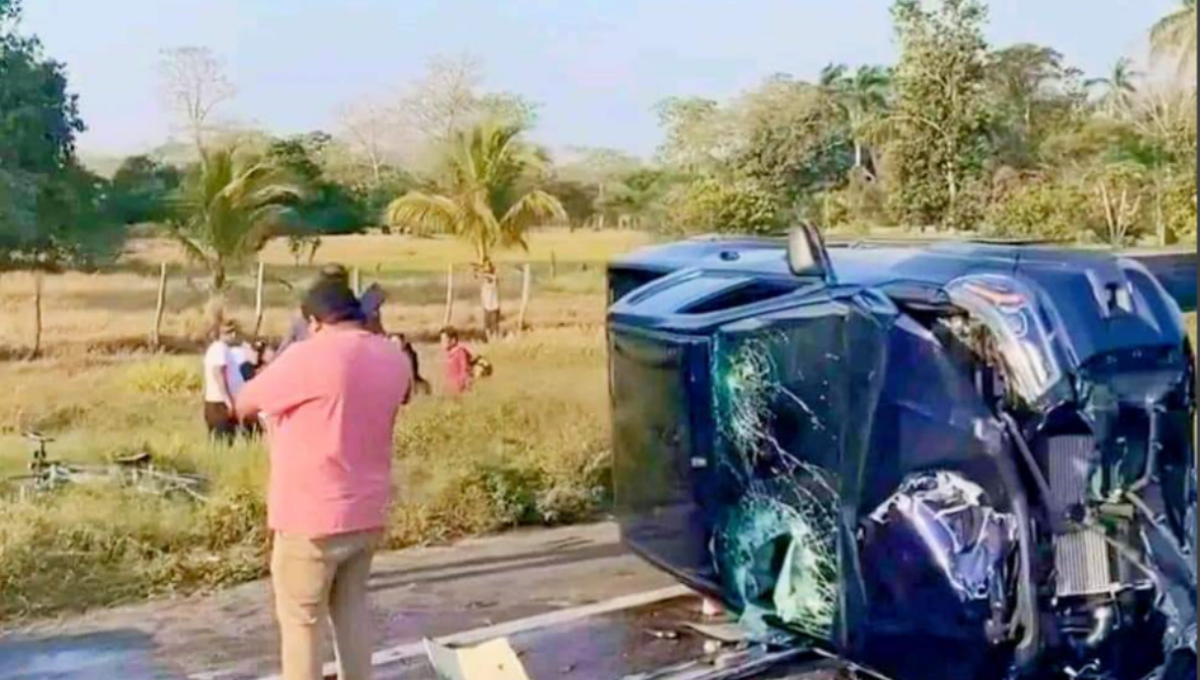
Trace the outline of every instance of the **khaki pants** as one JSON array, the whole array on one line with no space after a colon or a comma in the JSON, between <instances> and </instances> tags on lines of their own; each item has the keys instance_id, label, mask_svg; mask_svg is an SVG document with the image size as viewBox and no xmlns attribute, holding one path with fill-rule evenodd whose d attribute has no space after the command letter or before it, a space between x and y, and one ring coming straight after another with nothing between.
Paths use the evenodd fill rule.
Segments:
<instances>
[{"instance_id":1,"label":"khaki pants","mask_svg":"<svg viewBox=\"0 0 1200 680\"><path fill-rule=\"evenodd\" d=\"M277 532L274 537L271 570L282 643L281 657L284 680L321 680L324 658L324 620L331 620L340 680L368 680L371 676L371 616L367 596L367 585L373 553L382 535L382 529L317 538Z\"/></svg>"}]
</instances>

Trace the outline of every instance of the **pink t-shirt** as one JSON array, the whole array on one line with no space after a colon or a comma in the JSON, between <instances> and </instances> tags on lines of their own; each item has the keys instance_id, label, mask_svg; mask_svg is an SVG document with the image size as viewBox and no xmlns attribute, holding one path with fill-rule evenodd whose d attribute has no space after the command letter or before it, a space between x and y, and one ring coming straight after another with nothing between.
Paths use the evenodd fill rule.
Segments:
<instances>
[{"instance_id":1,"label":"pink t-shirt","mask_svg":"<svg viewBox=\"0 0 1200 680\"><path fill-rule=\"evenodd\" d=\"M267 416L271 467L268 494L268 520L272 530L309 536L324 536L384 527L392 495L391 470L393 429L398 410L410 393L412 376L409 359L392 343L382 337L358 330L327 330L289 348L242 389L235 402L239 415L260 412Z\"/></svg>"}]
</instances>

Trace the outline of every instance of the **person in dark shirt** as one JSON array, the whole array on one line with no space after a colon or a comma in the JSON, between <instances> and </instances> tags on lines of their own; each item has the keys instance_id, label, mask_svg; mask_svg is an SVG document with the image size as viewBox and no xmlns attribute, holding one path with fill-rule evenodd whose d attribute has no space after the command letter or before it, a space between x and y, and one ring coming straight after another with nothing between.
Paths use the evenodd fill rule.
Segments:
<instances>
[{"instance_id":1,"label":"person in dark shirt","mask_svg":"<svg viewBox=\"0 0 1200 680\"><path fill-rule=\"evenodd\" d=\"M395 333L388 336L391 341L399 346L409 359L412 370L413 382L413 390L415 394L426 395L431 393L431 387L427 381L420 375L420 365L419 356L415 349L403 333Z\"/></svg>"},{"instance_id":2,"label":"person in dark shirt","mask_svg":"<svg viewBox=\"0 0 1200 680\"><path fill-rule=\"evenodd\" d=\"M377 283L373 283L360 295L360 303L364 317L364 327L369 331L381 335L385 334L382 322L382 306L386 300L386 294L381 286Z\"/></svg>"}]
</instances>

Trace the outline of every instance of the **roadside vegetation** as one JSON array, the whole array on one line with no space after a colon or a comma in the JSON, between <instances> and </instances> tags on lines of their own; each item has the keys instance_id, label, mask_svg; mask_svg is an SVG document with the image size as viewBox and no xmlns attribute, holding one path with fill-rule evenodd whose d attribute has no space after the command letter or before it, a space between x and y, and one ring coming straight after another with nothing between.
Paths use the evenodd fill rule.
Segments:
<instances>
[{"instance_id":1,"label":"roadside vegetation","mask_svg":"<svg viewBox=\"0 0 1200 680\"><path fill-rule=\"evenodd\" d=\"M202 473L212 481L212 498L205 504L155 498L117 489L78 487L24 501L0 500L0 621L98 606L154 595L182 593L241 582L265 574L267 541L263 492L267 472L266 452L260 444L245 444L229 449L210 447L198 416L199 361L193 357L127 355L111 357L67 357L0 366L6 391L0 398L0 419L25 418L58 438L49 446L52 457L77 463L102 462L143 450L171 468ZM394 548L441 541L523 525L561 524L595 516L608 496L607 400L602 334L594 329L537 330L518 342L496 344L486 350L499 373L465 398L423 397L404 412L395 443L398 499L387 543ZM28 454L13 428L0 437L0 476L22 473ZM425 347L435 391L441 374Z\"/></svg>"}]
</instances>

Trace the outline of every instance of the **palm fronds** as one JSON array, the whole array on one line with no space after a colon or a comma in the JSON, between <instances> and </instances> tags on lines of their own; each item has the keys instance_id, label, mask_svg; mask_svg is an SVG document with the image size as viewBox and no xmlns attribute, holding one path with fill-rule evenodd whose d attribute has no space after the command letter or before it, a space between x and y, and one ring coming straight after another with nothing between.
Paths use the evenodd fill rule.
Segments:
<instances>
[{"instance_id":1,"label":"palm fronds","mask_svg":"<svg viewBox=\"0 0 1200 680\"><path fill-rule=\"evenodd\" d=\"M480 260L485 260L495 247L524 246L524 234L530 228L551 220L566 219L566 213L559 199L543 191L527 189L531 179L543 167L544 159L534 148L520 140L521 128L486 122L457 134L446 156L445 178L436 192L414 191L393 201L385 211L384 219L391 225L408 228L417 233L440 232L454 234L472 243Z\"/></svg>"},{"instance_id":2,"label":"palm fronds","mask_svg":"<svg viewBox=\"0 0 1200 680\"><path fill-rule=\"evenodd\" d=\"M1151 30L1151 45L1154 55L1160 57L1176 56L1179 60L1178 70L1182 73L1194 64L1197 56L1197 0L1182 0L1180 8L1157 22Z\"/></svg>"},{"instance_id":3,"label":"palm fronds","mask_svg":"<svg viewBox=\"0 0 1200 680\"><path fill-rule=\"evenodd\" d=\"M245 259L262 248L268 239L283 227L290 205L302 199L305 190L280 170L258 156L239 154L236 148L229 147L205 152L203 161L191 170L173 201L175 217L168 226L169 232L193 259L207 265L214 277L214 289L222 288L226 268Z\"/></svg>"}]
</instances>

